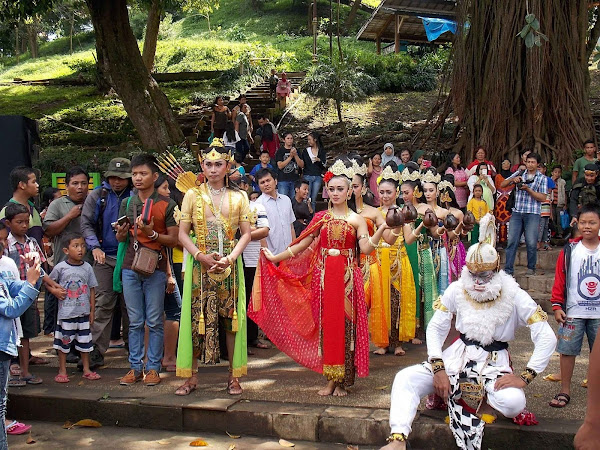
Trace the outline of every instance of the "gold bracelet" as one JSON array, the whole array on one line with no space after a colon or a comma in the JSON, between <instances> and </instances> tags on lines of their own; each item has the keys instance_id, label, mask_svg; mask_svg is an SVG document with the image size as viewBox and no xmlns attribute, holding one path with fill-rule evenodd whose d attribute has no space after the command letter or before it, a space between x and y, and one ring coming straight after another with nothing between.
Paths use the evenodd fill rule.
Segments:
<instances>
[{"instance_id":1,"label":"gold bracelet","mask_svg":"<svg viewBox=\"0 0 600 450\"><path fill-rule=\"evenodd\" d=\"M393 433L387 438L387 442L390 443L394 441L407 441L407 436L401 433Z\"/></svg>"},{"instance_id":2,"label":"gold bracelet","mask_svg":"<svg viewBox=\"0 0 600 450\"><path fill-rule=\"evenodd\" d=\"M197 251L194 255L194 260L197 261L197 257L199 253L200 254L202 253L201 250L197 250Z\"/></svg>"},{"instance_id":3,"label":"gold bracelet","mask_svg":"<svg viewBox=\"0 0 600 450\"><path fill-rule=\"evenodd\" d=\"M417 234L419 233L415 234L415 230L413 228L412 233L413 237L417 238L417 239L419 238L419 234Z\"/></svg>"},{"instance_id":4,"label":"gold bracelet","mask_svg":"<svg viewBox=\"0 0 600 450\"><path fill-rule=\"evenodd\" d=\"M294 257L296 256L293 252L290 247L287 247L287 249L288 253L292 256L290 257Z\"/></svg>"},{"instance_id":5,"label":"gold bracelet","mask_svg":"<svg viewBox=\"0 0 600 450\"><path fill-rule=\"evenodd\" d=\"M520 374L520 378L528 385L532 382L537 375L537 371L536 373L533 369L527 368Z\"/></svg>"},{"instance_id":6,"label":"gold bracelet","mask_svg":"<svg viewBox=\"0 0 600 450\"><path fill-rule=\"evenodd\" d=\"M226 257L231 267L232 266L233 268L234 264L234 261L232 257L230 256L232 255L227 255Z\"/></svg>"},{"instance_id":7,"label":"gold bracelet","mask_svg":"<svg viewBox=\"0 0 600 450\"><path fill-rule=\"evenodd\" d=\"M376 248L380 247L374 243L373 242L370 236L368 238L368 242L372 247L376 249Z\"/></svg>"}]
</instances>

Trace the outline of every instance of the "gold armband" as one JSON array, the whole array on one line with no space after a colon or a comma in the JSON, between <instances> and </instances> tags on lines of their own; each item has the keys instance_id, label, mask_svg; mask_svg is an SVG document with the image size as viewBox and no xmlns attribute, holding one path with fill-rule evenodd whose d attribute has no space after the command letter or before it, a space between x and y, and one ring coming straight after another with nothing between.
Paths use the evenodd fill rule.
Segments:
<instances>
[{"instance_id":1,"label":"gold armband","mask_svg":"<svg viewBox=\"0 0 600 450\"><path fill-rule=\"evenodd\" d=\"M290 255L291 257L295 257L295 255L289 246L288 248L287 246L287 251Z\"/></svg>"},{"instance_id":2,"label":"gold armband","mask_svg":"<svg viewBox=\"0 0 600 450\"><path fill-rule=\"evenodd\" d=\"M532 382L537 375L537 372L532 369L528 368L527 368L520 374L520 378L528 385Z\"/></svg>"},{"instance_id":3,"label":"gold armband","mask_svg":"<svg viewBox=\"0 0 600 450\"><path fill-rule=\"evenodd\" d=\"M364 234L360 235L358 239L360 240L362 239L369 238L369 235L367 234Z\"/></svg>"},{"instance_id":4,"label":"gold armband","mask_svg":"<svg viewBox=\"0 0 600 450\"><path fill-rule=\"evenodd\" d=\"M434 374L445 369L444 361L441 359L432 359L430 363Z\"/></svg>"},{"instance_id":5,"label":"gold armband","mask_svg":"<svg viewBox=\"0 0 600 450\"><path fill-rule=\"evenodd\" d=\"M378 248L378 245L374 243L373 242L370 236L368 238L368 243L374 248Z\"/></svg>"},{"instance_id":6,"label":"gold armband","mask_svg":"<svg viewBox=\"0 0 600 450\"><path fill-rule=\"evenodd\" d=\"M529 325L533 325L533 324L538 322L547 321L548 317L547 313L544 311L540 305L538 305L536 310L530 317L527 321L528 326Z\"/></svg>"}]
</instances>

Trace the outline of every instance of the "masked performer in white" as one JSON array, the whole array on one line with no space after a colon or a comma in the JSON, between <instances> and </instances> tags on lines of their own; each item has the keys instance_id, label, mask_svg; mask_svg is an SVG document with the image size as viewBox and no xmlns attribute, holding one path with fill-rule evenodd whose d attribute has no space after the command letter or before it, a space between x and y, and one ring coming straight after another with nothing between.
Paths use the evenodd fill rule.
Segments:
<instances>
[{"instance_id":1,"label":"masked performer in white","mask_svg":"<svg viewBox=\"0 0 600 450\"><path fill-rule=\"evenodd\" d=\"M511 276L499 270L499 256L495 249L495 227L493 215L489 214L480 220L480 242L469 248L461 277L449 286L442 297L434 303L435 313L426 330L428 361L402 370L395 376L391 396L390 421L391 433L385 450L404 449L421 398L434 392L447 401L450 420L450 427L459 449L481 449L484 424L495 420L497 412L509 418L517 416L526 406L524 389L547 365L556 345L555 334L547 322L547 315ZM507 344L514 339L516 329L528 325L535 350L521 374L513 374ZM461 333L460 338L442 352L442 346L450 329L453 316L455 316L455 327Z\"/></svg>"}]
</instances>

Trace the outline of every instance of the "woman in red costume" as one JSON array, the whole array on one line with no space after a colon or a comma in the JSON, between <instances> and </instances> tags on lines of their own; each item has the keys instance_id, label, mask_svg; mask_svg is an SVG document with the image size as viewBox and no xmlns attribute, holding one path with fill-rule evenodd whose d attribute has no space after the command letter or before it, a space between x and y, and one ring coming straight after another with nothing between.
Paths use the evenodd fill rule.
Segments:
<instances>
[{"instance_id":1,"label":"woman in red costume","mask_svg":"<svg viewBox=\"0 0 600 450\"><path fill-rule=\"evenodd\" d=\"M256 274L249 314L278 348L299 363L326 376L328 385L319 391L320 395L346 396L346 387L353 385L355 376L363 377L368 375L368 353L369 349L363 279L359 265L359 251L368 254L372 252L386 230L391 234L385 223L369 238L366 220L347 206L352 194L350 187L354 173L352 162L346 158L336 161L324 176L330 199L329 209L318 213L300 236L286 251L274 256L268 249L262 252Z\"/></svg>"}]
</instances>

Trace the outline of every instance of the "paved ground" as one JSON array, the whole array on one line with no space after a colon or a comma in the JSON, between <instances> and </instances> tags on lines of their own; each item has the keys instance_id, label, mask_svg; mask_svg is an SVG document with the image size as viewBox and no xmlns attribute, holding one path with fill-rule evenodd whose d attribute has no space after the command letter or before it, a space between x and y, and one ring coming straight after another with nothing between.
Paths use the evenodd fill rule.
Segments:
<instances>
[{"instance_id":1,"label":"paved ground","mask_svg":"<svg viewBox=\"0 0 600 450\"><path fill-rule=\"evenodd\" d=\"M11 449L59 448L66 450L90 447L99 448L112 448L125 450L168 449L190 449L190 442L201 439L209 445L204 448L226 450L277 450L285 448L279 444L277 437L269 439L247 436L242 436L237 439L233 439L226 434L202 433L189 433L106 426L99 428L83 428L63 429L59 423L36 422L30 422L33 426L31 436L36 442L31 444L27 444L28 435L16 436L9 436L8 443ZM295 444L295 449L304 450L346 449L347 445L297 441L287 441ZM361 450L373 447L360 446Z\"/></svg>"},{"instance_id":2,"label":"paved ground","mask_svg":"<svg viewBox=\"0 0 600 450\"><path fill-rule=\"evenodd\" d=\"M303 368L275 349L266 350L252 349L255 354L249 357L248 377L242 378L243 395L241 399L300 403L305 404L384 408L389 408L389 397L394 376L399 369L426 360L426 350L424 345L418 346L407 344L405 357L396 357L390 354L383 356L371 355L369 377L358 379L347 398L321 397L315 393L326 382L322 376ZM82 380L74 365L68 369L73 381L66 385L59 385L53 381L58 361L54 351L48 349L51 345L51 338L41 337L33 341L33 353L51 360L50 366L33 366L34 372L45 380L38 388L51 389L81 390L90 389L95 391L112 392L121 396L146 396L151 392L158 394L171 394L183 381L171 373L161 373L162 383L155 387L145 387L140 383L131 387L119 386L118 379L128 370L125 349L110 349L105 359L106 365L97 371L103 376L102 380L92 382ZM586 342L581 354L577 360L574 377L570 405L563 409L549 408L548 402L560 387L559 383L550 383L539 377L526 389L528 408L540 418L565 418L582 420L585 414L586 390L578 385L587 377L589 350ZM190 395L196 398L231 398L225 391L227 376L226 366L222 364L218 366L201 366L198 390ZM528 329L520 329L516 340L510 345L511 357L516 371L525 367L533 349ZM555 353L545 374L558 370L558 355ZM13 388L21 391L33 389L34 385L23 388ZM553 318L549 323L557 330Z\"/></svg>"}]
</instances>

